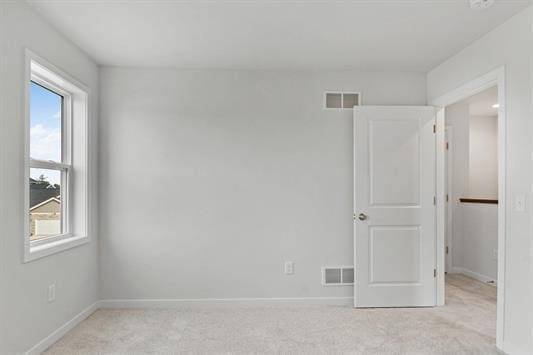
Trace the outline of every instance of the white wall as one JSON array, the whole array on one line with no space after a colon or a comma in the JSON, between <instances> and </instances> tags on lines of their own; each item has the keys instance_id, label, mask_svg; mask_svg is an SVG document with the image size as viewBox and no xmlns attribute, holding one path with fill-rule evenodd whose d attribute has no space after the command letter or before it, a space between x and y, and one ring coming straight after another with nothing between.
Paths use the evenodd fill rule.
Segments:
<instances>
[{"instance_id":1,"label":"white wall","mask_svg":"<svg viewBox=\"0 0 533 355\"><path fill-rule=\"evenodd\" d=\"M353 297L353 287L321 287L321 265L353 265L353 231L352 112L322 110L323 90L361 90L364 104L415 105L425 103L425 78L423 74L334 72L202 71L155 70L103 68L101 73L100 179L102 299L161 298L321 297ZM295 275L283 275L283 264L286 260L295 262Z\"/></svg>"},{"instance_id":2,"label":"white wall","mask_svg":"<svg viewBox=\"0 0 533 355\"><path fill-rule=\"evenodd\" d=\"M494 250L498 250L497 239L497 205L492 205L469 203L460 203L459 198L471 198L498 199L498 183L497 168L498 164L497 147L497 117L477 116L469 115L469 102L460 102L447 107L445 112L446 126L451 128L453 135L451 141L450 158L452 165L452 192L450 198L452 210L452 241L451 246L452 260L449 271L454 272L463 272L484 281L497 280L497 261L494 257Z\"/></svg>"},{"instance_id":3,"label":"white wall","mask_svg":"<svg viewBox=\"0 0 533 355\"><path fill-rule=\"evenodd\" d=\"M498 145L497 141L498 133L498 121L496 116L469 116L469 197L475 198L494 199L498 199Z\"/></svg>"},{"instance_id":4,"label":"white wall","mask_svg":"<svg viewBox=\"0 0 533 355\"><path fill-rule=\"evenodd\" d=\"M454 245L454 248L460 248L463 256L463 261L459 264L454 264L456 270L483 281L497 281L497 258L494 254L494 250L498 249L497 237L498 223L498 205L492 204L463 203L459 206L462 213L464 222L462 225L462 243L458 245Z\"/></svg>"},{"instance_id":5,"label":"white wall","mask_svg":"<svg viewBox=\"0 0 533 355\"><path fill-rule=\"evenodd\" d=\"M532 46L531 21L532 9L528 8L431 71L427 77L428 99L430 101L499 66L505 65L506 79L507 151L507 191L506 230L507 238L506 261L504 339L504 346L511 353L531 353L533 349L531 333L531 320L533 313L532 274L531 259L532 255L531 242L531 207L529 203L527 212L515 212L513 202L516 196L523 194L531 198L531 153L532 148L531 129L531 79L532 59L531 50Z\"/></svg>"},{"instance_id":6,"label":"white wall","mask_svg":"<svg viewBox=\"0 0 533 355\"><path fill-rule=\"evenodd\" d=\"M23 353L98 299L99 289L98 280L95 177L96 171L95 137L98 88L98 68L86 55L56 32L52 27L42 20L22 1L1 1L0 6L0 96L2 100L0 107L1 124L0 131L0 194L2 198L0 202L0 252L1 278L0 329L1 337L0 354ZM90 105L91 173L90 218L89 231L93 241L89 244L31 262L23 264L23 241L24 151L24 71L24 50L27 47L85 84L91 89ZM47 303L47 288L50 283L56 283L56 302Z\"/></svg>"}]
</instances>

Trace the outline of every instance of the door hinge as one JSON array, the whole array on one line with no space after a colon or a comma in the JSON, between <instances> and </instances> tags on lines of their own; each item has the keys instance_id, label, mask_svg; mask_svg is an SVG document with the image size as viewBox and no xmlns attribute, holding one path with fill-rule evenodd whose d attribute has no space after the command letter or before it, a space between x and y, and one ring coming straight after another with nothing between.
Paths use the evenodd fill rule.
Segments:
<instances>
[{"instance_id":1,"label":"door hinge","mask_svg":"<svg viewBox=\"0 0 533 355\"><path fill-rule=\"evenodd\" d=\"M449 248L447 245L445 250L446 254L449 254Z\"/></svg>"},{"instance_id":2,"label":"door hinge","mask_svg":"<svg viewBox=\"0 0 533 355\"><path fill-rule=\"evenodd\" d=\"M433 133L436 133L436 126L434 123L433 128Z\"/></svg>"},{"instance_id":3,"label":"door hinge","mask_svg":"<svg viewBox=\"0 0 533 355\"><path fill-rule=\"evenodd\" d=\"M446 202L450 201L449 200L449 196L450 195L446 194Z\"/></svg>"},{"instance_id":4,"label":"door hinge","mask_svg":"<svg viewBox=\"0 0 533 355\"><path fill-rule=\"evenodd\" d=\"M436 279L437 275L437 269L434 269L434 276Z\"/></svg>"},{"instance_id":5,"label":"door hinge","mask_svg":"<svg viewBox=\"0 0 533 355\"><path fill-rule=\"evenodd\" d=\"M449 142L446 142L446 150L449 150Z\"/></svg>"},{"instance_id":6,"label":"door hinge","mask_svg":"<svg viewBox=\"0 0 533 355\"><path fill-rule=\"evenodd\" d=\"M434 196L433 200L433 204L436 205L436 196Z\"/></svg>"}]
</instances>

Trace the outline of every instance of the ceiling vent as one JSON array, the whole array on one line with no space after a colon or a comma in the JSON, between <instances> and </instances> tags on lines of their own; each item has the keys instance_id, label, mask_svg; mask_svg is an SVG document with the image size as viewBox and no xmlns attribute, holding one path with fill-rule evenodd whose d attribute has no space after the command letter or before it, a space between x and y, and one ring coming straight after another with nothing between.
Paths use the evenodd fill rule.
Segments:
<instances>
[{"instance_id":1,"label":"ceiling vent","mask_svg":"<svg viewBox=\"0 0 533 355\"><path fill-rule=\"evenodd\" d=\"M476 10L483 10L488 8L494 4L495 0L470 0L470 5L471 9Z\"/></svg>"},{"instance_id":2,"label":"ceiling vent","mask_svg":"<svg viewBox=\"0 0 533 355\"><path fill-rule=\"evenodd\" d=\"M322 267L322 286L335 286L354 285L354 266L339 266L331 267L333 266Z\"/></svg>"},{"instance_id":3,"label":"ceiling vent","mask_svg":"<svg viewBox=\"0 0 533 355\"><path fill-rule=\"evenodd\" d=\"M361 104L360 99L360 93L356 92L337 92L329 91L324 93L324 108L327 109L353 109L354 106L358 106Z\"/></svg>"}]
</instances>

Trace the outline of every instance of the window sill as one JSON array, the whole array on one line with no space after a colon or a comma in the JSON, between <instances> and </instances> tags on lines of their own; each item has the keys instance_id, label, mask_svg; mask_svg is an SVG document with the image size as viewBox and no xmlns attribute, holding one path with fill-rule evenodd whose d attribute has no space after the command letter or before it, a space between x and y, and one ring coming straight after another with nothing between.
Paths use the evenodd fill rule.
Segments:
<instances>
[{"instance_id":1,"label":"window sill","mask_svg":"<svg viewBox=\"0 0 533 355\"><path fill-rule=\"evenodd\" d=\"M46 243L42 243L37 245L28 244L25 249L24 261L25 263L29 262L70 249L86 244L91 240L88 236L66 236L64 238Z\"/></svg>"}]
</instances>

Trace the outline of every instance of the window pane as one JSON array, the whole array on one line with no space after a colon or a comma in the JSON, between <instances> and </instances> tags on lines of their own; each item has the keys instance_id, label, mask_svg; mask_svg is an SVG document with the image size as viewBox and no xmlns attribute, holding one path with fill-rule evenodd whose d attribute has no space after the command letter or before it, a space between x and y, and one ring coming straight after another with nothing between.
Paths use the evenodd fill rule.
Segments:
<instances>
[{"instance_id":1,"label":"window pane","mask_svg":"<svg viewBox=\"0 0 533 355\"><path fill-rule=\"evenodd\" d=\"M31 168L29 185L30 191L29 219L30 221L30 240L36 240L51 236L62 234L61 197L61 170L56 170Z\"/></svg>"},{"instance_id":2,"label":"window pane","mask_svg":"<svg viewBox=\"0 0 533 355\"><path fill-rule=\"evenodd\" d=\"M30 86L31 103L30 101L30 157L34 159L47 160L52 160L58 162L62 161L61 156L62 104L63 97L31 81Z\"/></svg>"}]
</instances>

